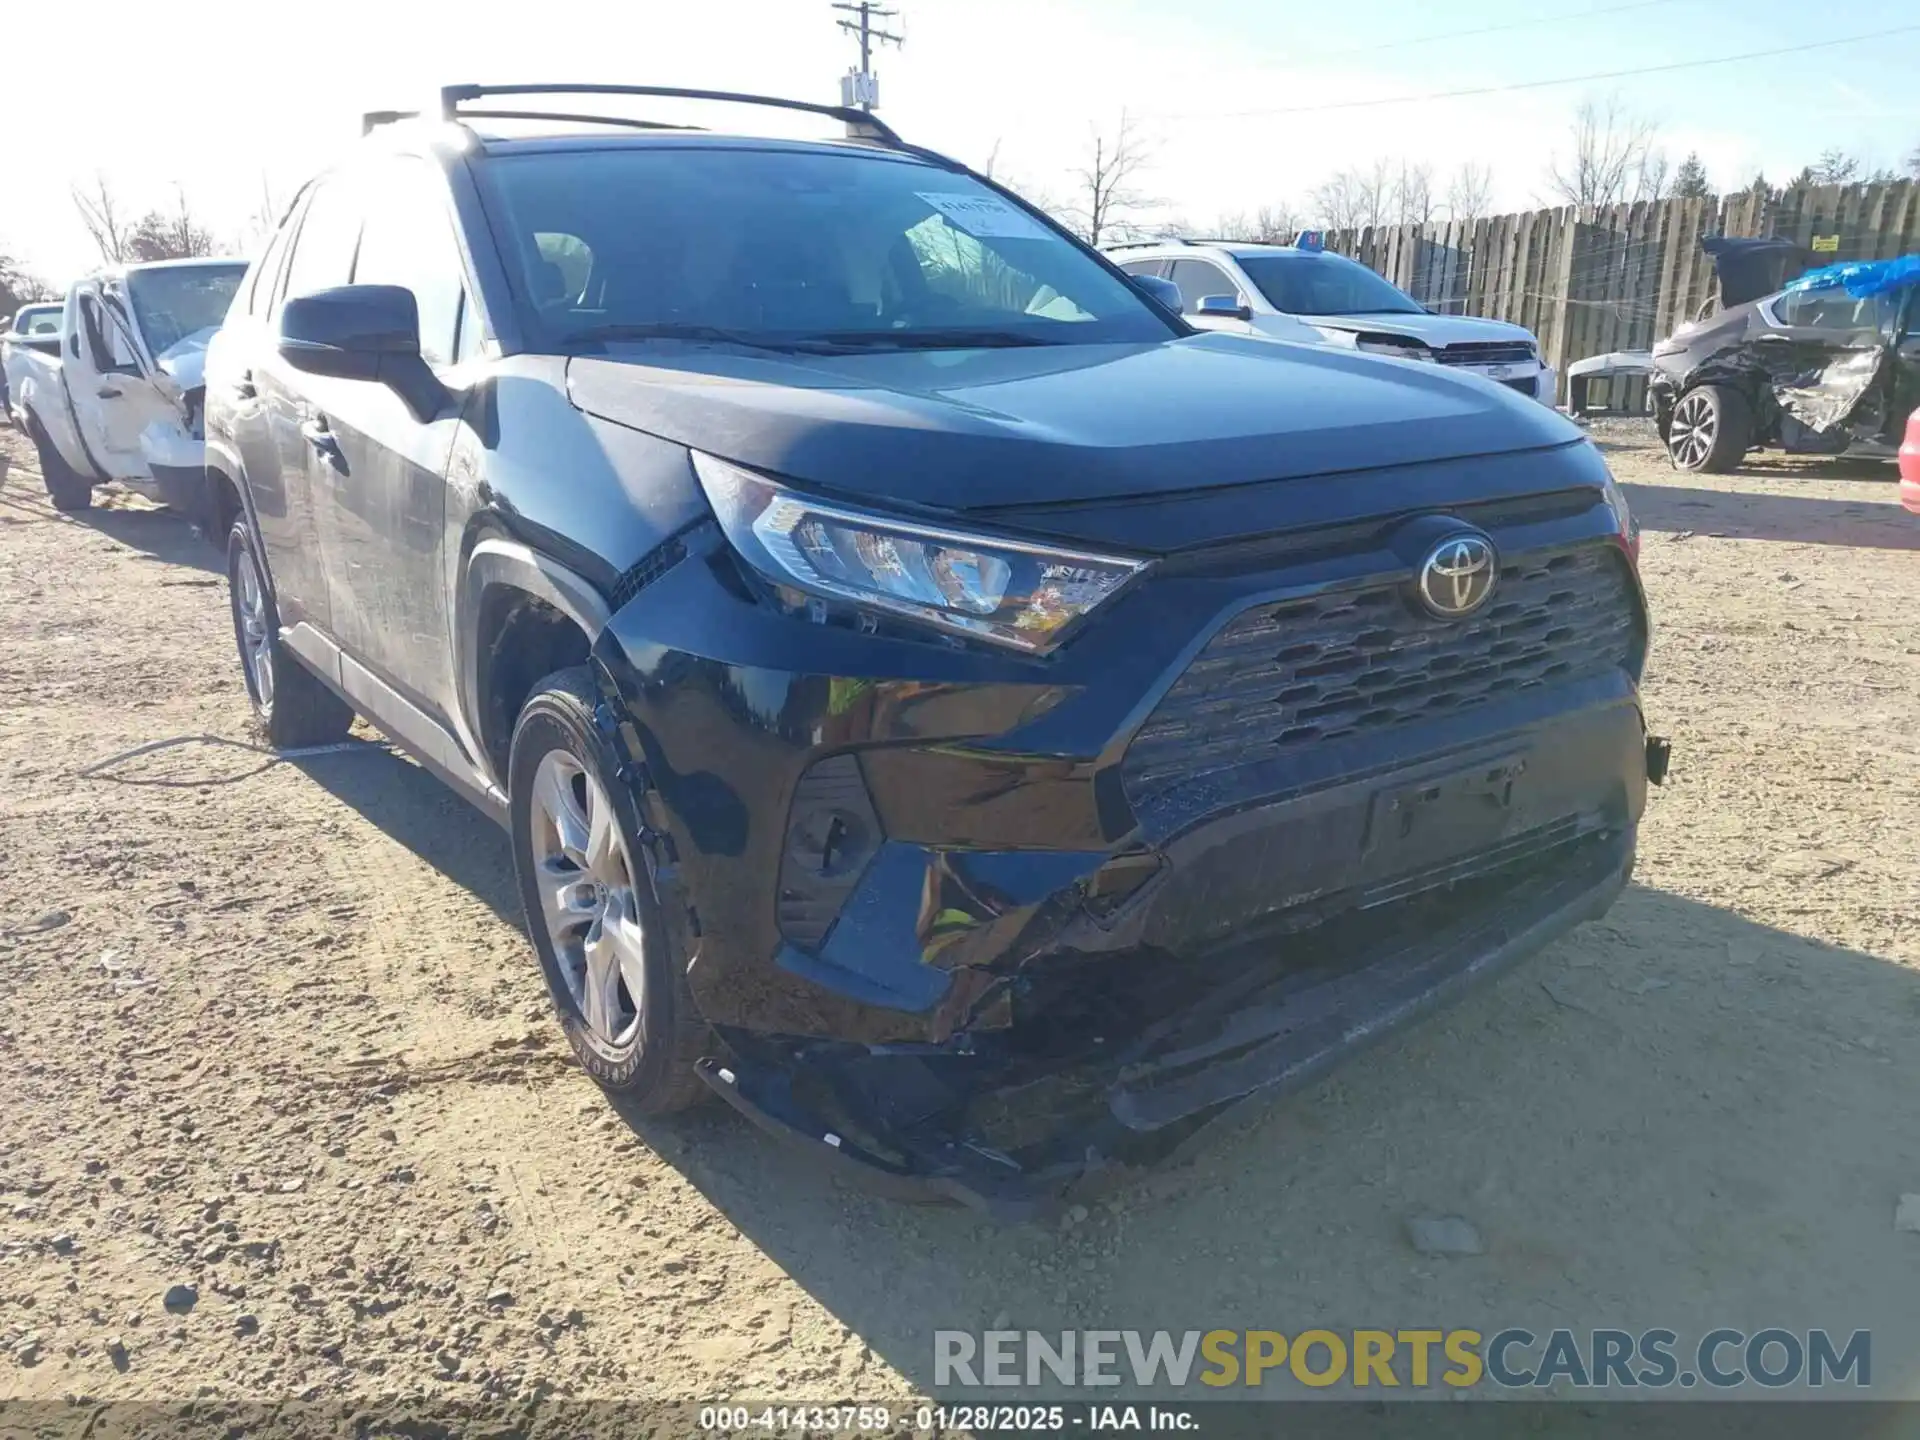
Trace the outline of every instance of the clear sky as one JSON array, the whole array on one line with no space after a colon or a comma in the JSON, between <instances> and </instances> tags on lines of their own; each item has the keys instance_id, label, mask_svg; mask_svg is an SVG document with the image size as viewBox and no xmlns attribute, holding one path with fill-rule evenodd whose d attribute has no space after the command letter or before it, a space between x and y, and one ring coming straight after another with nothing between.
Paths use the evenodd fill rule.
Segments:
<instances>
[{"instance_id":1,"label":"clear sky","mask_svg":"<svg viewBox=\"0 0 1920 1440\"><path fill-rule=\"evenodd\" d=\"M1154 151L1143 185L1172 214L1199 221L1305 195L1331 171L1387 156L1431 164L1439 181L1462 160L1491 166L1498 210L1547 202L1544 172L1580 99L1612 93L1658 123L1672 160L1697 149L1717 186L1743 185L1760 169L1778 181L1834 146L1890 166L1920 145L1920 30L1861 44L1656 75L1410 104L1249 114L1615 71L1759 51L1920 23L1920 0L1857 0L1821 7L1792 0L1099 0L896 0L908 45L881 53L882 115L909 136L1059 198L1096 122L1110 129L1125 106ZM279 199L356 138L361 110L414 104L441 82L580 79L737 88L832 100L853 52L827 0L206 0L191 5L94 1L7 5L0 153L0 249L60 283L95 261L68 190L102 172L133 210L168 201L179 184L218 235L239 242L267 184ZM1517 23L1494 34L1424 38Z\"/></svg>"}]
</instances>

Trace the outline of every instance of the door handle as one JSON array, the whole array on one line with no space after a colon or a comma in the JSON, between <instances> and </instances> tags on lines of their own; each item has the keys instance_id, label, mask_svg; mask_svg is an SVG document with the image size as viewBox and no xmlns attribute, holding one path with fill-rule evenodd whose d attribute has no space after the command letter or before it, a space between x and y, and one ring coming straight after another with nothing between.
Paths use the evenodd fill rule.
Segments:
<instances>
[{"instance_id":1,"label":"door handle","mask_svg":"<svg viewBox=\"0 0 1920 1440\"><path fill-rule=\"evenodd\" d=\"M107 399L120 398L123 392L117 387L102 384L96 391L98 398Z\"/></svg>"},{"instance_id":2,"label":"door handle","mask_svg":"<svg viewBox=\"0 0 1920 1440\"><path fill-rule=\"evenodd\" d=\"M343 474L347 471L345 457L324 416L315 416L300 423L300 432L317 454L324 458L333 469Z\"/></svg>"}]
</instances>

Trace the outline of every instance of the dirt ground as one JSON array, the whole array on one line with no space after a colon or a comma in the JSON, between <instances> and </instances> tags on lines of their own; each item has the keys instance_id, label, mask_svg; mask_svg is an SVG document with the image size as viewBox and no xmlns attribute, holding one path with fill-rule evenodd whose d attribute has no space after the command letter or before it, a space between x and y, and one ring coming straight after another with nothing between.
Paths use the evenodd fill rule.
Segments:
<instances>
[{"instance_id":1,"label":"dirt ground","mask_svg":"<svg viewBox=\"0 0 1920 1440\"><path fill-rule=\"evenodd\" d=\"M932 1390L933 1328L1580 1327L1872 1329L1875 1394L1920 1394L1920 1235L1895 1231L1895 1202L1920 1182L1920 521L1895 505L1891 468L1759 459L1731 478L1674 476L1638 421L1596 431L1646 526L1644 569L1657 617L1647 708L1676 746L1672 781L1650 802L1636 883L1611 914L1306 1093L1244 1117L1205 1150L1063 1227L1000 1228L961 1211L904 1208L845 1190L792 1162L723 1110L630 1125L567 1060L519 922L505 838L429 777L377 745L280 764L253 750L219 569L182 520L122 495L75 519L53 513L22 437L0 429L0 1398L588 1396L871 1399ZM1436 1260L1409 1247L1407 1219L1457 1213L1480 1229L1485 1254ZM127 748L181 736L210 737L94 769Z\"/></svg>"}]
</instances>

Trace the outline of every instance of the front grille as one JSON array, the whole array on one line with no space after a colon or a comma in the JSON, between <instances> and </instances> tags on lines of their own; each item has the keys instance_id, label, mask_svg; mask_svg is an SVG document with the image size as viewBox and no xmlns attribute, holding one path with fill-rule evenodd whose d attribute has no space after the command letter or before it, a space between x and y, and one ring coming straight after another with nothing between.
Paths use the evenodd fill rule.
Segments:
<instances>
[{"instance_id":1,"label":"front grille","mask_svg":"<svg viewBox=\"0 0 1920 1440\"><path fill-rule=\"evenodd\" d=\"M1536 357L1533 345L1524 341L1501 341L1497 342L1471 342L1435 348L1435 357L1440 363L1452 365L1514 363L1532 362Z\"/></svg>"},{"instance_id":2,"label":"front grille","mask_svg":"<svg viewBox=\"0 0 1920 1440\"><path fill-rule=\"evenodd\" d=\"M1419 723L1527 690L1565 685L1633 666L1640 639L1631 579L1611 545L1590 544L1508 559L1491 602L1468 621L1439 621L1416 609L1395 583L1252 606L1229 622L1199 654L1138 731L1121 766L1124 789L1136 812L1144 815L1173 791L1204 776L1211 790L1232 794L1231 772L1299 747Z\"/></svg>"}]
</instances>

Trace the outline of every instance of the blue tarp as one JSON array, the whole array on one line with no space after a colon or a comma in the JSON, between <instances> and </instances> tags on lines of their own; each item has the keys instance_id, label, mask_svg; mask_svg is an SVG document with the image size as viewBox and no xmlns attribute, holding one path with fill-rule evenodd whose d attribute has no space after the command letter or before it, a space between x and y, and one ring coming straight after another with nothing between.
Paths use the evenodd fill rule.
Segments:
<instances>
[{"instance_id":1,"label":"blue tarp","mask_svg":"<svg viewBox=\"0 0 1920 1440\"><path fill-rule=\"evenodd\" d=\"M1920 254L1910 254L1889 260L1849 262L1827 266L1804 274L1783 287L1788 292L1842 288L1854 299L1867 298L1920 282Z\"/></svg>"}]
</instances>

